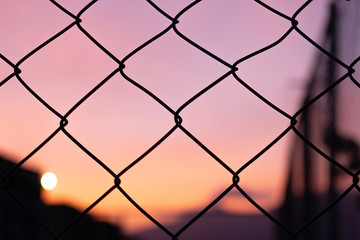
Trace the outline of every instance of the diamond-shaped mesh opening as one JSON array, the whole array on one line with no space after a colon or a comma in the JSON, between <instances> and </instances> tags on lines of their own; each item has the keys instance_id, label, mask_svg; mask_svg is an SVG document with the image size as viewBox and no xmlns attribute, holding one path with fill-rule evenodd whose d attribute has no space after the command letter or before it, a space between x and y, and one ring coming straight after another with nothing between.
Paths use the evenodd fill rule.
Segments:
<instances>
[{"instance_id":1,"label":"diamond-shaped mesh opening","mask_svg":"<svg viewBox=\"0 0 360 240\"><path fill-rule=\"evenodd\" d=\"M183 116L183 126L186 128L206 146L210 149L227 164L234 169L237 169L248 161L287 128L289 121L284 117L276 112L245 89L232 77L228 77L188 106L181 115ZM253 134L255 130L260 134Z\"/></svg>"},{"instance_id":2,"label":"diamond-shaped mesh opening","mask_svg":"<svg viewBox=\"0 0 360 240\"><path fill-rule=\"evenodd\" d=\"M133 79L153 93L171 107L175 108L179 107L192 97L224 74L230 70L210 58L202 52L197 50L186 42L178 37L173 31L169 32L140 52L134 55L126 64L124 71L129 77Z\"/></svg>"},{"instance_id":3,"label":"diamond-shaped mesh opening","mask_svg":"<svg viewBox=\"0 0 360 240\"><path fill-rule=\"evenodd\" d=\"M299 99L304 93L305 87L303 79L307 77L309 71L313 66L312 61L309 61L309 57L313 55L314 50L306 40L297 38L299 37L295 34L290 34L282 43L271 49L255 56L245 61L238 65L238 70L236 73L242 80L268 100L289 114L292 114L299 109ZM297 55L296 60L293 56L296 50L297 49L304 49L301 55Z\"/></svg>"},{"instance_id":4,"label":"diamond-shaped mesh opening","mask_svg":"<svg viewBox=\"0 0 360 240\"><path fill-rule=\"evenodd\" d=\"M209 155L200 148L190 139L178 130L136 165L127 172L121 178L122 182L121 186L137 203L162 223L166 224L166 218L176 217L177 214L183 210L203 207L203 201L207 201L209 197L215 189L227 187L231 182L231 175ZM148 175L149 169L157 173ZM167 215L165 219L162 219L164 213ZM153 209L161 209L161 213Z\"/></svg>"},{"instance_id":5,"label":"diamond-shaped mesh opening","mask_svg":"<svg viewBox=\"0 0 360 240\"><path fill-rule=\"evenodd\" d=\"M169 131L174 125L173 115L154 100L137 88L118 75L112 78L72 113L68 119L70 124L65 128L88 149L107 164L113 171L118 172L127 166L142 154Z\"/></svg>"},{"instance_id":6,"label":"diamond-shaped mesh opening","mask_svg":"<svg viewBox=\"0 0 360 240\"><path fill-rule=\"evenodd\" d=\"M22 70L21 77L36 93L55 109L64 113L72 107L79 100L99 83L117 67L112 60L103 53L77 29L71 29L60 38L47 46L41 51L37 53L20 66ZM46 68L44 65L46 62Z\"/></svg>"}]
</instances>

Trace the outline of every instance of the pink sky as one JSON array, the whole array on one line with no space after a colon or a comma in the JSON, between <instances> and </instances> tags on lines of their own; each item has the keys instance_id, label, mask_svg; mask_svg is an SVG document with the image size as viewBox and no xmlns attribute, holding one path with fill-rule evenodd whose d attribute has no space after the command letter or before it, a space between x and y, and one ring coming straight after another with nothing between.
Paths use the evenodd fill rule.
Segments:
<instances>
[{"instance_id":1,"label":"pink sky","mask_svg":"<svg viewBox=\"0 0 360 240\"><path fill-rule=\"evenodd\" d=\"M174 126L173 116L155 101L117 74L69 116L66 130L117 174L142 154ZM167 140L121 177L123 187L140 205L157 219L170 219L187 210L203 208L232 183L232 176L178 128ZM273 110L242 87L233 77L229 77L181 111L182 125L235 171L248 161L288 127L289 120ZM21 64L21 78L40 96L61 114L65 114L81 98L119 66L99 49L75 26ZM195 42L231 64L243 57L279 39L292 24L252 1L211 1L202 2L181 16L177 29ZM175 111L195 94L228 71L229 69L193 47L171 31L126 61L124 73L151 91ZM41 172L52 171L58 176L59 183L55 190L44 192L44 199L50 203L66 202L83 210L113 185L113 178L61 132L26 162L24 166ZM315 49L295 32L278 46L239 65L238 76L276 105L291 115L296 111ZM167 27L171 23L145 1L98 1L83 14L81 24L90 34L120 60L134 49ZM0 151L20 161L59 127L59 119L24 89L15 77L0 88ZM74 21L48 1L5 0L0 5L0 53L15 63L36 47ZM254 194L254 198L269 211L279 203L286 165L287 147L293 135L289 134L241 174L240 186ZM131 231L143 226L133 220L143 219L119 192L115 191L93 210L119 220ZM299 28L315 40L320 40L327 1L317 0L298 16ZM306 1L270 0L264 2L290 16ZM173 17L191 1L163 1L153 1ZM224 208L239 211L250 211L243 199L228 196L220 203ZM76 15L88 1L57 1ZM14 71L5 63L0 61L0 80Z\"/></svg>"}]
</instances>

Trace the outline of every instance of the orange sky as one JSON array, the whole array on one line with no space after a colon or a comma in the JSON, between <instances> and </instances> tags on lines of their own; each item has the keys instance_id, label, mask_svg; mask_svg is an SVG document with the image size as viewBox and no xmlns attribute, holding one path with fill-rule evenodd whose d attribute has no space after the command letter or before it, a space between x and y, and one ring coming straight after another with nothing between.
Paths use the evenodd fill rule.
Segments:
<instances>
[{"instance_id":1,"label":"orange sky","mask_svg":"<svg viewBox=\"0 0 360 240\"><path fill-rule=\"evenodd\" d=\"M67 131L117 174L147 150L175 125L172 114L148 96L128 82L118 73L68 117ZM145 209L157 219L171 219L184 211L203 208L233 182L231 174L198 146L178 128L167 140L121 177L122 187ZM181 111L182 125L235 171L260 151L289 126L289 120L270 108L242 87L234 77L230 76ZM36 93L61 114L65 113L88 92L119 66L99 49L75 26L21 64L21 77ZM186 36L231 64L242 57L277 40L291 26L289 22L266 10L253 1L213 1L200 3L181 17L177 28ZM125 74L150 90L175 111L195 94L228 71L229 69L193 47L171 31L126 61ZM61 132L25 163L25 167L41 172L50 171L58 175L58 185L54 190L42 193L48 203L66 202L83 210L113 185L113 178ZM294 31L287 39L278 46L239 65L238 76L280 108L292 115L296 110L315 49ZM119 59L167 27L171 23L144 1L111 0L98 2L82 15L82 26L96 39ZM14 77L0 88L0 151L20 161L57 129L60 120L28 93ZM48 1L5 0L0 5L0 52L14 63L73 21ZM286 162L287 146L293 135L289 134L242 173L240 185L265 207L270 210L279 203ZM119 192L115 191L93 210L121 221L131 232L141 226L133 220L143 219ZM327 1L318 0L311 4L298 18L300 28L313 39L319 40ZM306 1L271 0L264 2L290 16ZM219 204L226 210L249 211L249 205L241 198L232 193ZM173 17L191 1L163 1L154 1ZM76 15L87 1L65 1L57 1ZM0 80L4 79L14 70L0 60Z\"/></svg>"}]
</instances>

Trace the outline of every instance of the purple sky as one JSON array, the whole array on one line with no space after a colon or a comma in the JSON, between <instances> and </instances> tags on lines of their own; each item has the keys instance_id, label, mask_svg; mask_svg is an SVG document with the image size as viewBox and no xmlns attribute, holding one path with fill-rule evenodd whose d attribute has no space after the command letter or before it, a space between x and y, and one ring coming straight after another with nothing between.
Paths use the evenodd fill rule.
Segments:
<instances>
[{"instance_id":1,"label":"purple sky","mask_svg":"<svg viewBox=\"0 0 360 240\"><path fill-rule=\"evenodd\" d=\"M162 106L117 74L68 117L69 124L66 128L78 141L117 173L142 154L174 126L173 116ZM160 219L170 219L185 210L203 208L218 194L231 184L231 175L178 128L168 139L122 177L122 187L151 214ZM181 111L183 126L235 171L261 150L289 126L289 120L270 108L239 84L234 77L230 76ZM21 77L36 93L61 114L65 114L81 98L119 66L99 49L75 26L21 64ZM243 57L279 39L291 26L290 22L272 13L253 1L210 1L203 1L181 16L177 29L190 39L231 64ZM193 47L171 31L126 61L125 74L155 94L171 108L176 110L198 92L227 72L228 68ZM291 115L296 111L316 49L294 31L278 46L238 65L237 75L266 98ZM51 171L58 175L59 182L56 189L43 194L48 203L67 202L83 210L114 184L111 176L60 132L24 165L40 172ZM83 14L81 26L120 60L137 47L167 27L172 23L144 1L109 0L98 2ZM59 119L28 93L14 77L0 88L0 133L0 151L18 161L24 158L59 126ZM36 47L74 21L48 1L4 0L0 5L0 53L15 63ZM279 203L286 164L287 148L292 135L288 135L241 174L241 186L250 192L269 210ZM133 221L141 217L119 192L114 192L95 208L94 212L118 217L131 230L139 228ZM299 28L316 41L320 41L326 12L327 0L313 1L298 17ZM290 16L306 1L270 0L264 2ZM153 1L173 17L191 1L163 1ZM88 1L57 1L75 15ZM0 64L1 80L13 72L1 59ZM227 210L245 207L228 206L223 200Z\"/></svg>"}]
</instances>

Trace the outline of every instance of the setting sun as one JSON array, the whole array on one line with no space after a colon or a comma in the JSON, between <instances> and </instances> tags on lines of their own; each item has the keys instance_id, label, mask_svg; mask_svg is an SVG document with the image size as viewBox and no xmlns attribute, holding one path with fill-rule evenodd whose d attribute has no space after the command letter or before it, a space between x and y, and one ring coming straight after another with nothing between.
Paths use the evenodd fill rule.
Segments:
<instances>
[{"instance_id":1,"label":"setting sun","mask_svg":"<svg viewBox=\"0 0 360 240\"><path fill-rule=\"evenodd\" d=\"M44 189L49 190L53 190L56 186L57 182L57 178L55 174L50 172L47 172L43 174L41 178L41 185Z\"/></svg>"}]
</instances>

